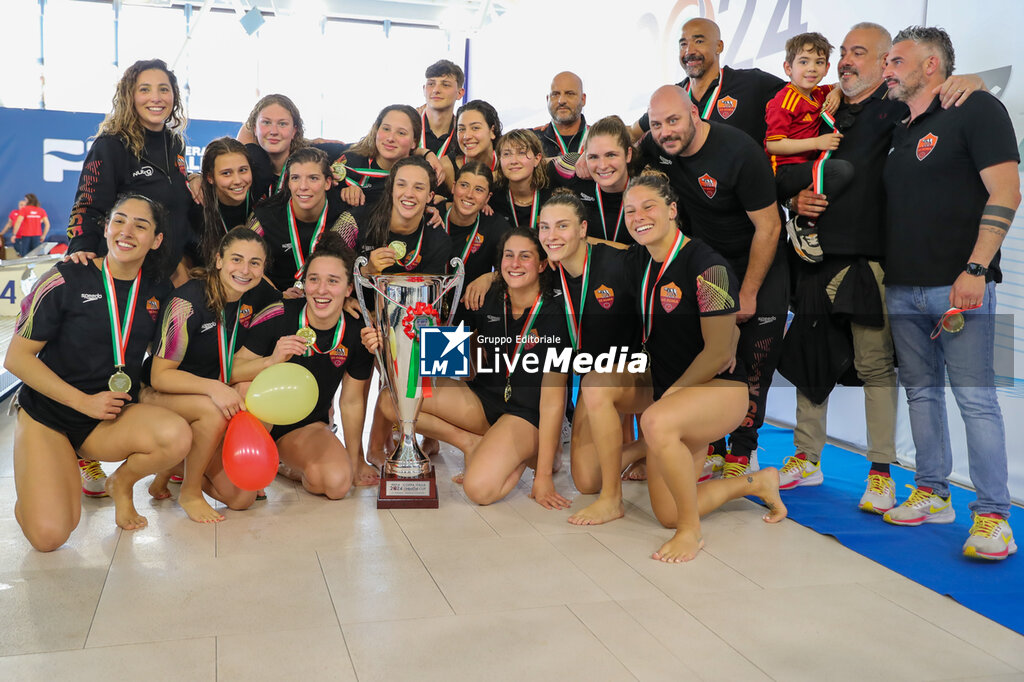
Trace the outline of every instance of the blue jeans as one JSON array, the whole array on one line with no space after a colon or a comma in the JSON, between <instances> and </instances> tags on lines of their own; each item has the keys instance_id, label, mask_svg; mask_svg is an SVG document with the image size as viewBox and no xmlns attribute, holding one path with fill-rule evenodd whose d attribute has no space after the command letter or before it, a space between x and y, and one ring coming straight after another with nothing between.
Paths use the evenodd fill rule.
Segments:
<instances>
[{"instance_id":1,"label":"blue jeans","mask_svg":"<svg viewBox=\"0 0 1024 682\"><path fill-rule=\"evenodd\" d=\"M964 313L965 326L959 333L942 332L935 341L928 337L949 306L949 286L933 287L887 286L886 300L899 368L900 381L907 391L911 430L916 450L916 485L932 488L939 496L947 497L949 489L947 480L952 470L952 457L946 410L945 381L947 375L966 430L970 478L977 492L976 500L968 505L973 513L996 513L1008 518L1010 506L1004 424L994 385L995 283L988 283L982 307Z\"/></svg>"},{"instance_id":2,"label":"blue jeans","mask_svg":"<svg viewBox=\"0 0 1024 682\"><path fill-rule=\"evenodd\" d=\"M38 236L25 236L19 237L15 243L15 247L19 255L23 257L36 247L41 243L41 237L37 235Z\"/></svg>"}]
</instances>

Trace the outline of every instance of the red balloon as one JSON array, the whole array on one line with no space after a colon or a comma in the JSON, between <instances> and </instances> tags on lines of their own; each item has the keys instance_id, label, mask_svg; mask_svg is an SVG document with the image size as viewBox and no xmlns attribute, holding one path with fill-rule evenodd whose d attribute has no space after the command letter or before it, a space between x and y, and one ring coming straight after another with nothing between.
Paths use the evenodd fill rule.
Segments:
<instances>
[{"instance_id":1,"label":"red balloon","mask_svg":"<svg viewBox=\"0 0 1024 682\"><path fill-rule=\"evenodd\" d=\"M244 490L254 491L267 487L274 479L278 471L279 457L276 444L262 423L248 411L240 411L229 422L223 442L222 457L225 472L232 483Z\"/></svg>"}]
</instances>

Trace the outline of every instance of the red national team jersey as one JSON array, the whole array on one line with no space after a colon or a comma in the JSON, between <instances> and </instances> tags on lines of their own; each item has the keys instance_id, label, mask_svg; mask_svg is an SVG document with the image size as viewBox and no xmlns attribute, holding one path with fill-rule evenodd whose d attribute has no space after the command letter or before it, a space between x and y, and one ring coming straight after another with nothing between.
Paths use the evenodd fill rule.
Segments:
<instances>
[{"instance_id":1,"label":"red national team jersey","mask_svg":"<svg viewBox=\"0 0 1024 682\"><path fill-rule=\"evenodd\" d=\"M803 95L791 84L786 84L766 106L766 121L767 125L766 142L785 138L792 139L808 139L819 136L820 115L822 103L833 87L825 85L815 87L809 99ZM794 155L770 155L773 169L780 165L814 161L820 153L817 149Z\"/></svg>"},{"instance_id":2,"label":"red national team jersey","mask_svg":"<svg viewBox=\"0 0 1024 682\"><path fill-rule=\"evenodd\" d=\"M20 228L17 234L18 237L36 236L41 236L42 233L41 224L42 219L47 217L45 210L37 206L27 205L18 211L23 218Z\"/></svg>"}]
</instances>

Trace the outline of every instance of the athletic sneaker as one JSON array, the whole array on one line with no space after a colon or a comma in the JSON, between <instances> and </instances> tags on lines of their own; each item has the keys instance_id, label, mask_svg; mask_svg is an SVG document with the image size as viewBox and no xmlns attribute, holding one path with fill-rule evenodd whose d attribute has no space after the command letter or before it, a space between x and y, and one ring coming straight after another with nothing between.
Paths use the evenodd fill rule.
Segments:
<instances>
[{"instance_id":1,"label":"athletic sneaker","mask_svg":"<svg viewBox=\"0 0 1024 682\"><path fill-rule=\"evenodd\" d=\"M730 453L725 456L725 463L723 469L722 478L733 478L755 472L759 470L756 453L751 453L750 457L742 456L735 456Z\"/></svg>"},{"instance_id":2,"label":"athletic sneaker","mask_svg":"<svg viewBox=\"0 0 1024 682\"><path fill-rule=\"evenodd\" d=\"M723 470L725 464L725 460L723 456L718 454L714 454L712 448L709 446L709 452L706 456L702 473L698 481L698 483L717 478L721 478Z\"/></svg>"},{"instance_id":3,"label":"athletic sneaker","mask_svg":"<svg viewBox=\"0 0 1024 682\"><path fill-rule=\"evenodd\" d=\"M866 512L872 512L878 514L884 514L895 506L895 484L891 477L871 472L869 475L867 487L858 504L859 509Z\"/></svg>"},{"instance_id":4,"label":"athletic sneaker","mask_svg":"<svg viewBox=\"0 0 1024 682\"><path fill-rule=\"evenodd\" d=\"M1012 532L1007 520L995 515L991 516L979 514L975 514L969 537L962 548L964 556L989 560L1003 560L1018 550L1012 535Z\"/></svg>"},{"instance_id":5,"label":"athletic sneaker","mask_svg":"<svg viewBox=\"0 0 1024 682\"><path fill-rule=\"evenodd\" d=\"M805 458L804 453L799 453L788 458L780 471L780 490L787 490L802 486L817 486L823 484L823 474L820 467L820 462L816 463L810 461Z\"/></svg>"},{"instance_id":6,"label":"athletic sneaker","mask_svg":"<svg viewBox=\"0 0 1024 682\"><path fill-rule=\"evenodd\" d=\"M176 474L172 474L169 479L169 483L176 484L181 484L183 481L183 476L178 475Z\"/></svg>"},{"instance_id":7,"label":"athletic sneaker","mask_svg":"<svg viewBox=\"0 0 1024 682\"><path fill-rule=\"evenodd\" d=\"M951 505L951 498L942 498L932 492L926 491L907 484L913 491L908 499L899 506L884 513L884 520L889 523L906 526L916 526L926 523L952 523L955 519L955 512Z\"/></svg>"},{"instance_id":8,"label":"athletic sneaker","mask_svg":"<svg viewBox=\"0 0 1024 682\"><path fill-rule=\"evenodd\" d=\"M99 462L91 460L81 459L78 461L82 483L82 493L87 496L95 498L108 497L107 493L105 489L106 475Z\"/></svg>"},{"instance_id":9,"label":"athletic sneaker","mask_svg":"<svg viewBox=\"0 0 1024 682\"><path fill-rule=\"evenodd\" d=\"M560 442L563 444L568 444L571 442L572 426L567 417L563 417L560 433Z\"/></svg>"},{"instance_id":10,"label":"athletic sneaker","mask_svg":"<svg viewBox=\"0 0 1024 682\"><path fill-rule=\"evenodd\" d=\"M817 230L814 223L799 215L794 215L786 224L786 228L792 246L799 257L807 262L818 263L823 260L823 252L819 244Z\"/></svg>"}]
</instances>

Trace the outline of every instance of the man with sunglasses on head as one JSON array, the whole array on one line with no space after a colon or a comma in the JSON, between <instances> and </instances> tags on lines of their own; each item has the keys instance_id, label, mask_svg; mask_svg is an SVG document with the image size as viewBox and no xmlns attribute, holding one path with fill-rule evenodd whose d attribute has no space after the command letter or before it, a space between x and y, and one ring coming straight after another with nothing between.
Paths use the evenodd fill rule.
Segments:
<instances>
[{"instance_id":1,"label":"man with sunglasses on head","mask_svg":"<svg viewBox=\"0 0 1024 682\"><path fill-rule=\"evenodd\" d=\"M843 98L833 119L844 140L831 157L850 162L856 173L841 195L830 202L827 195L814 193L810 186L786 201L790 212L815 220L823 261L815 264L798 261L798 281L793 306L796 315L783 350L783 373L793 380L791 369L808 365L807 347L821 349L822 345L803 343L797 331L823 327L810 311L827 310L833 324L840 310L852 336L852 364L864 385L869 469L867 488L858 505L864 511L883 514L895 505L895 487L889 475L890 464L896 462L894 435L898 392L893 360L893 344L885 307L882 262L884 258L886 197L882 174L897 124L909 113L906 105L890 97L882 76L892 43L888 30L877 24L865 22L854 25L841 45L837 69ZM797 392L796 427L794 433L795 455L787 460L780 473L780 490L822 484L820 458L826 439L828 392L839 376L833 376L827 387L802 385ZM951 76L934 90L943 107L960 106L973 91L985 88L977 75ZM843 358L833 354L831 367L841 367ZM822 121L821 134L831 131ZM826 346L834 353L836 343Z\"/></svg>"}]
</instances>

